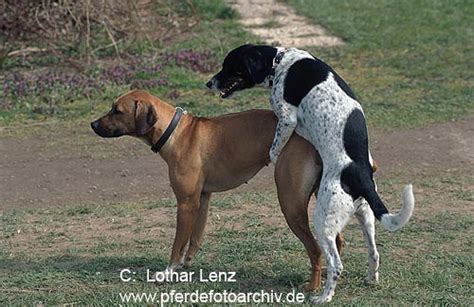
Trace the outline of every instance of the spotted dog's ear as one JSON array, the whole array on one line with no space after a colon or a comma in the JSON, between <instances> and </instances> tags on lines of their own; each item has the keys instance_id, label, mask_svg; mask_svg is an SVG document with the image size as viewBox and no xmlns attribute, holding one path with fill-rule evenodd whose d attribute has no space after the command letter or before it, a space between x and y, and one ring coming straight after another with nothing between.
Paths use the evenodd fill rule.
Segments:
<instances>
[{"instance_id":1,"label":"spotted dog's ear","mask_svg":"<svg viewBox=\"0 0 474 307\"><path fill-rule=\"evenodd\" d=\"M136 100L135 103L135 127L137 136L142 136L149 132L157 120L157 116L156 112L154 108L151 104L146 104L142 101Z\"/></svg>"},{"instance_id":2,"label":"spotted dog's ear","mask_svg":"<svg viewBox=\"0 0 474 307\"><path fill-rule=\"evenodd\" d=\"M252 79L255 84L259 84L263 82L270 72L267 68L265 64L265 59L263 55L260 51L255 48L251 48L245 55L244 59L244 63Z\"/></svg>"}]
</instances>

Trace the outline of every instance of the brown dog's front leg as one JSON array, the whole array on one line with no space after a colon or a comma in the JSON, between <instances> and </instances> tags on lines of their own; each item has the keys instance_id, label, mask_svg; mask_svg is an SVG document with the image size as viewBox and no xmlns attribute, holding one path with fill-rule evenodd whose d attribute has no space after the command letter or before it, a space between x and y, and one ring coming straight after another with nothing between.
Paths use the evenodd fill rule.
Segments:
<instances>
[{"instance_id":1,"label":"brown dog's front leg","mask_svg":"<svg viewBox=\"0 0 474 307\"><path fill-rule=\"evenodd\" d=\"M197 218L196 218L190 240L188 249L185 256L184 265L189 266L191 265L195 255L199 249L202 243L203 235L207 220L209 208L209 202L211 193L206 193L202 192L200 199L200 205Z\"/></svg>"},{"instance_id":2,"label":"brown dog's front leg","mask_svg":"<svg viewBox=\"0 0 474 307\"><path fill-rule=\"evenodd\" d=\"M171 255L169 268L174 269L182 264L182 260L184 255L185 249L190 239L192 231L194 227L198 212L199 208L199 196L187 198L187 200L183 202L178 201L177 223L176 232Z\"/></svg>"},{"instance_id":3,"label":"brown dog's front leg","mask_svg":"<svg viewBox=\"0 0 474 307\"><path fill-rule=\"evenodd\" d=\"M342 256L342 254L344 243L344 239L342 233L339 233L336 238L336 244L338 251L339 255Z\"/></svg>"}]
</instances>

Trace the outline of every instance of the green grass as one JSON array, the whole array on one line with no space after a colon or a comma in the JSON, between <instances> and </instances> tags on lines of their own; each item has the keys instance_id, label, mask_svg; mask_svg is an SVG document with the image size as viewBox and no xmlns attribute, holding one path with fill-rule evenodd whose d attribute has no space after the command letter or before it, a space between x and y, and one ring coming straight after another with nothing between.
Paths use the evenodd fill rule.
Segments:
<instances>
[{"instance_id":1,"label":"green grass","mask_svg":"<svg viewBox=\"0 0 474 307\"><path fill-rule=\"evenodd\" d=\"M473 97L474 79L474 23L471 17L474 13L474 7L467 1L430 1L426 0L378 1L361 0L357 1L329 0L312 1L298 0L284 0L295 8L298 12L305 15L311 20L328 28L330 32L343 38L346 43L344 47L336 49L309 48L312 52L332 65L351 85L360 98L368 118L369 123L376 126L393 127L418 126L428 122L446 121L472 112L474 105Z\"/></svg>"},{"instance_id":2,"label":"green grass","mask_svg":"<svg viewBox=\"0 0 474 307\"><path fill-rule=\"evenodd\" d=\"M259 24L258 27L265 28L279 28L283 26L282 24L275 20L268 20L268 21L262 24Z\"/></svg>"},{"instance_id":3,"label":"green grass","mask_svg":"<svg viewBox=\"0 0 474 307\"><path fill-rule=\"evenodd\" d=\"M162 270L167 263L174 233L175 208L172 199L153 203L122 203L74 205L56 208L7 211L1 217L0 237L3 245L0 256L0 303L19 305L43 304L48 305L71 303L93 305L120 304L119 292L167 292L220 291L249 292L264 290L286 293L293 291L301 292L301 285L309 279L309 263L302 245L289 230L278 208L275 191L264 191L260 193L234 193L214 197L204 243L189 272L236 271L237 283L181 283L157 285L146 282L146 270ZM360 228L353 220L345 230L345 247L343 255L344 271L334 299L334 305L374 305L385 304L408 305L470 305L473 293L471 285L474 281L471 271L474 265L472 237L474 226L473 218L459 211L435 211L431 201L422 202L412 220L402 231L390 233L377 224L377 244L381 256L380 283L373 285L365 284L367 256ZM415 184L424 188L424 194L456 203L465 200L454 191L440 189L448 178L431 178L432 187L422 184L426 179L418 179ZM400 185L392 181L381 181L379 186L384 196L394 203ZM136 272L136 282L124 282L119 279L119 271L127 267Z\"/></svg>"}]
</instances>

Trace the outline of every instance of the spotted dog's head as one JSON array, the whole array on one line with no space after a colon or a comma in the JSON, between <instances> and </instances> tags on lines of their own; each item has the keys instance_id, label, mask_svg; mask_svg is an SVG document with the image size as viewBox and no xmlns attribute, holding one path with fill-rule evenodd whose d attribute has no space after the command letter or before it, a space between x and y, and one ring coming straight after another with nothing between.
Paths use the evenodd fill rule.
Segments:
<instances>
[{"instance_id":1,"label":"spotted dog's head","mask_svg":"<svg viewBox=\"0 0 474 307\"><path fill-rule=\"evenodd\" d=\"M157 120L157 113L151 102L151 96L149 93L142 91L132 91L120 97L114 102L110 111L102 117L91 123L91 126L95 133L102 137L119 137L125 135L142 136L152 129Z\"/></svg>"},{"instance_id":2,"label":"spotted dog's head","mask_svg":"<svg viewBox=\"0 0 474 307\"><path fill-rule=\"evenodd\" d=\"M222 98L226 98L230 96L235 92L263 83L268 76L272 73L273 60L277 52L276 48L269 46L243 45L228 53L223 63L221 71L209 80L206 85L212 90L219 91Z\"/></svg>"}]
</instances>

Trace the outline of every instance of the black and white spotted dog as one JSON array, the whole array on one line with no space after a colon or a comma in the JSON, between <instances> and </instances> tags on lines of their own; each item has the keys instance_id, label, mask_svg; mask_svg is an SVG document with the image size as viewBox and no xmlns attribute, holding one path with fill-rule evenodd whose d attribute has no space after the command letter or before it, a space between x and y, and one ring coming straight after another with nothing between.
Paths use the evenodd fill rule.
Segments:
<instances>
[{"instance_id":1,"label":"black and white spotted dog","mask_svg":"<svg viewBox=\"0 0 474 307\"><path fill-rule=\"evenodd\" d=\"M287 49L264 46L244 45L233 50L226 56L222 69L206 84L209 88L220 91L222 99L228 97L236 91L259 85L271 86L271 105L279 120L270 153L271 161L275 163L280 152L294 131L312 143L321 155L323 163L323 173L317 197L318 203L314 212L314 224L317 238L326 258L328 275L324 291L321 296L312 296L311 301L315 303L329 302L333 297L337 281L343 268L335 243L336 235L341 232L351 216L355 214L362 228L369 252L369 281L377 282L378 275L379 256L375 245L374 216L389 230L397 230L407 223L413 211L414 199L411 185L407 185L402 191L402 210L397 214L390 214L376 192L376 185L373 178L372 161L368 146L368 137L366 123L363 111L352 90L332 68L307 52L293 48Z\"/></svg>"}]
</instances>

